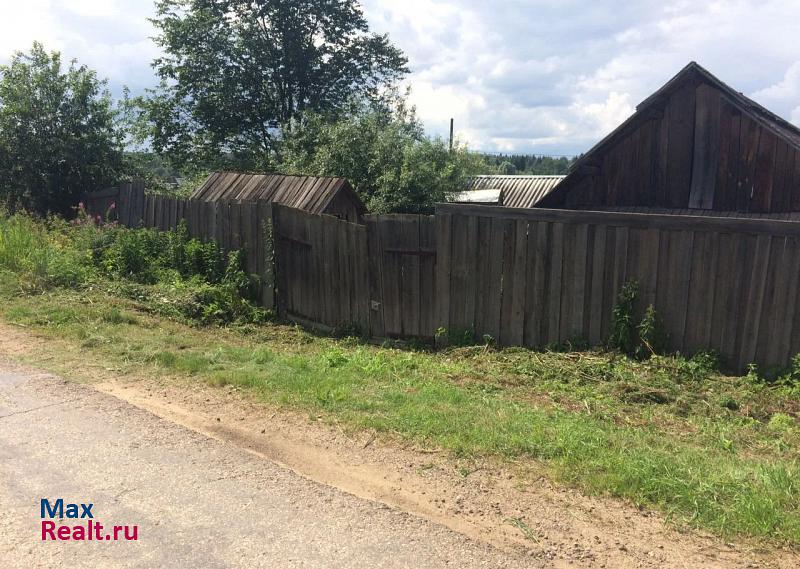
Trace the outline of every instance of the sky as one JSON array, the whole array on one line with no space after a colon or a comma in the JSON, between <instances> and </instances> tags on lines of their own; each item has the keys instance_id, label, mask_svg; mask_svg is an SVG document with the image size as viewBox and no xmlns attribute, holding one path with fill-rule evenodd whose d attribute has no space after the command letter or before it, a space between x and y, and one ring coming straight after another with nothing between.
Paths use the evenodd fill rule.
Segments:
<instances>
[{"instance_id":1,"label":"sky","mask_svg":"<svg viewBox=\"0 0 800 569\"><path fill-rule=\"evenodd\" d=\"M689 62L695 60L724 81L786 119L800 126L800 0L649 1L591 0L363 0L364 11L373 31L384 33L409 56L411 99L430 134L446 136L452 116L457 138L475 150L572 156L588 149L632 113L637 105ZM155 13L152 0L0 0L8 5L0 22L0 64L8 61L14 51L28 49L34 40L92 67L109 82L112 93L119 94L126 85L136 94L156 83L150 63L160 53L151 39L155 32L147 19Z\"/></svg>"}]
</instances>

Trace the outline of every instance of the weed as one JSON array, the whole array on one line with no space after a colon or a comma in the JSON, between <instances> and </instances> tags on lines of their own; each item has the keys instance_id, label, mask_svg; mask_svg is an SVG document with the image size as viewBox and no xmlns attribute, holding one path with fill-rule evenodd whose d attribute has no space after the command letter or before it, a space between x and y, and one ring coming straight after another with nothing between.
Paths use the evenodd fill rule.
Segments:
<instances>
[{"instance_id":1,"label":"weed","mask_svg":"<svg viewBox=\"0 0 800 569\"><path fill-rule=\"evenodd\" d=\"M520 530L526 539L539 543L539 539L533 529L525 523L522 519L518 518L509 518L503 521L507 523Z\"/></svg>"},{"instance_id":2,"label":"weed","mask_svg":"<svg viewBox=\"0 0 800 569\"><path fill-rule=\"evenodd\" d=\"M646 359L653 355L663 354L667 347L668 340L662 320L651 303L647 308L641 322L637 328L639 338L641 343L636 349L636 356L640 359Z\"/></svg>"},{"instance_id":3,"label":"weed","mask_svg":"<svg viewBox=\"0 0 800 569\"><path fill-rule=\"evenodd\" d=\"M436 345L442 347L461 347L470 346L475 344L475 332L473 328L455 329L449 329L441 327L436 330L435 335Z\"/></svg>"},{"instance_id":4,"label":"weed","mask_svg":"<svg viewBox=\"0 0 800 569\"><path fill-rule=\"evenodd\" d=\"M634 304L638 294L638 281L628 281L623 286L618 294L616 303L613 308L612 315L611 334L608 343L611 348L619 351L624 354L630 355L634 355L636 348L636 328L634 320Z\"/></svg>"}]
</instances>

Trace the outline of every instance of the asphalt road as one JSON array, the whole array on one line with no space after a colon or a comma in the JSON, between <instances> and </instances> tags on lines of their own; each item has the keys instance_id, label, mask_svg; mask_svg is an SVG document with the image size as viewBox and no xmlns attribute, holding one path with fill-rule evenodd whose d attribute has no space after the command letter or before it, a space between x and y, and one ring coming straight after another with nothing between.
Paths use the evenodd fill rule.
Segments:
<instances>
[{"instance_id":1,"label":"asphalt road","mask_svg":"<svg viewBox=\"0 0 800 569\"><path fill-rule=\"evenodd\" d=\"M115 398L47 374L24 372L9 364L0 364L0 567L101 567L291 568L296 567L344 568L423 567L538 567L543 561L505 553L419 518L312 482L285 468L233 446L180 427ZM42 541L41 499L63 499L65 503L92 503L93 522L105 525L101 537L114 525L138 526L137 541ZM87 519L56 520L57 524L86 526Z\"/></svg>"}]
</instances>

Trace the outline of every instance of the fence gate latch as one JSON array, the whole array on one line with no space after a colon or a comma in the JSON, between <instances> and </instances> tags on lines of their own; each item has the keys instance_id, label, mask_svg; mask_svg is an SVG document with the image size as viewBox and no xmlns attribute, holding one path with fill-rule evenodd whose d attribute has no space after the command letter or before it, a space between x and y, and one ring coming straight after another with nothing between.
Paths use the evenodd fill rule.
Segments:
<instances>
[{"instance_id":1,"label":"fence gate latch","mask_svg":"<svg viewBox=\"0 0 800 569\"><path fill-rule=\"evenodd\" d=\"M380 306L380 302L375 300L371 300L370 302L371 310L375 311L379 310Z\"/></svg>"}]
</instances>

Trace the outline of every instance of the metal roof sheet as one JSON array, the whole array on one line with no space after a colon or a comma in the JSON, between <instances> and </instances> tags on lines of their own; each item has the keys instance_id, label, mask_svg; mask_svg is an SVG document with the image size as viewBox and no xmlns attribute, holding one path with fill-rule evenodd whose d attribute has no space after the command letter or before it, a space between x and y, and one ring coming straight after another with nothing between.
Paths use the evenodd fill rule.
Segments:
<instances>
[{"instance_id":1,"label":"metal roof sheet","mask_svg":"<svg viewBox=\"0 0 800 569\"><path fill-rule=\"evenodd\" d=\"M503 194L502 205L507 207L524 208L534 207L537 203L552 191L565 176L549 175L485 175L470 178L467 183L467 189L472 190L497 189L502 190Z\"/></svg>"},{"instance_id":2,"label":"metal roof sheet","mask_svg":"<svg viewBox=\"0 0 800 569\"><path fill-rule=\"evenodd\" d=\"M456 193L453 197L451 201L455 203L477 203L490 205L494 204L498 205L502 204L503 192L501 189L480 189L478 190L469 190Z\"/></svg>"}]
</instances>

